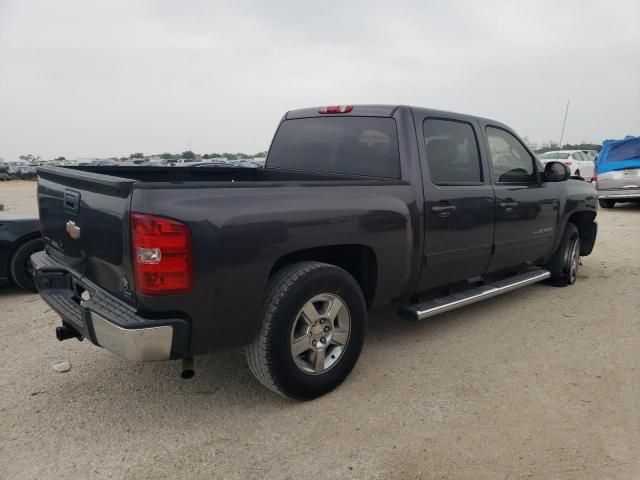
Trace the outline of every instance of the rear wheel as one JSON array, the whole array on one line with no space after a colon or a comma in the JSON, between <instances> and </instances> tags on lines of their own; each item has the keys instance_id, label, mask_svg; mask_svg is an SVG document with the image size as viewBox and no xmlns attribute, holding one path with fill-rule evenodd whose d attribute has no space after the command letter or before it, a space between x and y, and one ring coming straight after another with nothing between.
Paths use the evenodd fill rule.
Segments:
<instances>
[{"instance_id":1,"label":"rear wheel","mask_svg":"<svg viewBox=\"0 0 640 480\"><path fill-rule=\"evenodd\" d=\"M33 276L33 268L29 257L34 253L40 251L44 248L42 239L38 238L27 241L19 246L12 255L9 266L12 279L17 286L28 291L37 292Z\"/></svg>"},{"instance_id":2,"label":"rear wheel","mask_svg":"<svg viewBox=\"0 0 640 480\"><path fill-rule=\"evenodd\" d=\"M609 209L614 207L616 202L614 201L616 200L606 199L599 199L598 202L600 207L603 208Z\"/></svg>"},{"instance_id":3,"label":"rear wheel","mask_svg":"<svg viewBox=\"0 0 640 480\"><path fill-rule=\"evenodd\" d=\"M580 243L579 232L576 226L572 223L568 223L565 230L561 243L547 266L551 273L551 278L555 285L562 286L571 285L575 283L577 279L577 274L580 263Z\"/></svg>"},{"instance_id":4,"label":"rear wheel","mask_svg":"<svg viewBox=\"0 0 640 480\"><path fill-rule=\"evenodd\" d=\"M360 354L364 340L366 320L366 303L358 284L350 274L338 267L317 262L301 262L289 266L278 272L270 282L263 313L262 326L257 337L245 350L248 365L258 381L268 388L286 397L297 400L309 400L320 396L334 389L343 382L353 368Z\"/></svg>"}]
</instances>

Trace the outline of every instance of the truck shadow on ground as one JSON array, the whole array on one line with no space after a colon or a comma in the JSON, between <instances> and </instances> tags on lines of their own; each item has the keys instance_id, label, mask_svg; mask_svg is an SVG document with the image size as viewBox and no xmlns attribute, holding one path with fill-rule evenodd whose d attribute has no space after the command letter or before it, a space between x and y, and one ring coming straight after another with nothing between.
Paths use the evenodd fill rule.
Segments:
<instances>
[{"instance_id":1,"label":"truck shadow on ground","mask_svg":"<svg viewBox=\"0 0 640 480\"><path fill-rule=\"evenodd\" d=\"M148 401L149 395L163 399L162 409L172 409L195 412L205 404L208 408L216 410L216 406L243 410L276 405L297 405L269 391L255 380L247 367L242 349L236 349L199 356L195 360L196 376L190 380L182 380L179 375L179 362L130 363L85 342L80 349L94 349L94 354L76 368L84 370L83 380L78 379L77 389L81 388L90 396L104 396L105 385L118 384L118 389L109 393L109 403L114 410L126 410L126 406L138 401L152 408ZM520 290L520 295L513 298L497 297L473 306L440 315L425 321L413 323L400 318L392 308L371 314L363 355L346 383L333 393L316 401L324 402L326 398L354 393L347 390L354 387L358 392L377 379L368 377L402 367L402 360L389 359L389 348L397 349L399 356L409 342L449 341L445 338L450 336L453 341L472 322L491 322L496 318L486 314L501 311L505 315L512 315L514 302L527 302L535 294L529 289L546 287L534 286ZM371 395L384 395L383 391L367 393ZM90 352L78 352L80 358ZM367 367L362 367L363 359Z\"/></svg>"},{"instance_id":2,"label":"truck shadow on ground","mask_svg":"<svg viewBox=\"0 0 640 480\"><path fill-rule=\"evenodd\" d=\"M72 370L65 374L50 373L52 384L45 385L29 385L33 391L48 390L45 394L30 398L37 401L47 398L60 409L54 416L70 414L74 402L109 406L103 414L107 417L120 414L116 424L132 420L143 414L152 423L172 413L178 418L211 418L228 411L247 412L278 407L295 408L298 403L289 401L269 391L255 380L247 367L242 349L236 349L199 356L195 359L196 376L190 380L181 380L178 361L144 363L128 362L86 341L80 343L73 339L61 345L53 339L49 345L55 350L53 359L49 356L38 361L45 361L44 370L50 372L49 362L56 359L71 360ZM517 315L519 309L537 302L539 297L563 295L566 290L539 284L523 288L511 295L497 297L420 322L409 322L399 317L393 308L373 312L370 316L363 354L351 375L336 391L316 401L322 404L361 395L385 396L385 389L371 389L381 375L408 368L406 357L416 350L409 346L420 342L420 348L424 353L430 351L432 346L445 343L455 349L459 336L473 327L492 331L506 317ZM20 296L22 301L39 301L39 297L11 286L2 286L0 292ZM443 375L453 374L456 364L438 366ZM57 316L50 312L47 320L52 327L59 324ZM582 270L587 279L596 271L588 265ZM408 363L419 366L421 359L417 358Z\"/></svg>"},{"instance_id":3,"label":"truck shadow on ground","mask_svg":"<svg viewBox=\"0 0 640 480\"><path fill-rule=\"evenodd\" d=\"M14 295L21 298L25 297L32 296L36 299L39 298L38 294L26 291L16 286L11 283L6 283L8 284L0 285L0 296Z\"/></svg>"}]
</instances>

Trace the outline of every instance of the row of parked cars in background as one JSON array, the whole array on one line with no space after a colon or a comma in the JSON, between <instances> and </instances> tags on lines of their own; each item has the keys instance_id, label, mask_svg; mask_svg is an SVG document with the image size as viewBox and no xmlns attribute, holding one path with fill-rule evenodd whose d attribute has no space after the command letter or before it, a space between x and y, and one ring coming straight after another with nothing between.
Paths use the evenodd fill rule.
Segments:
<instances>
[{"instance_id":1,"label":"row of parked cars in background","mask_svg":"<svg viewBox=\"0 0 640 480\"><path fill-rule=\"evenodd\" d=\"M617 202L631 202L640 203L640 137L629 136L621 140L608 140L603 143L603 147L599 153L593 150L562 150L547 152L538 156L539 161L544 165L549 162L556 161L564 163L570 170L572 176L582 178L587 181L591 181L596 188L600 207L605 208L613 208Z\"/></svg>"},{"instance_id":2,"label":"row of parked cars in background","mask_svg":"<svg viewBox=\"0 0 640 480\"><path fill-rule=\"evenodd\" d=\"M204 166L260 168L264 167L266 158L262 157L257 157L246 159L233 159L219 158L201 159L181 158L156 160L142 159L131 159L123 161L117 161L109 159L97 159L88 164L92 166L126 166L159 167L199 167ZM63 164L59 166L72 166Z\"/></svg>"},{"instance_id":3,"label":"row of parked cars in background","mask_svg":"<svg viewBox=\"0 0 640 480\"><path fill-rule=\"evenodd\" d=\"M32 166L25 163L13 162L9 162L5 163L0 163L0 181L3 181L15 179L24 179L35 180L37 176L36 169Z\"/></svg>"},{"instance_id":4,"label":"row of parked cars in background","mask_svg":"<svg viewBox=\"0 0 640 480\"><path fill-rule=\"evenodd\" d=\"M223 158L201 159L187 159L183 158L173 159L152 160L146 159L131 159L124 161L118 161L110 159L97 159L87 163L81 163L74 160L70 160L46 162L39 162L33 165L22 162L0 162L0 181L16 179L26 179L33 180L37 179L36 166L55 166L66 167L89 166L130 166L153 167L231 167L254 168L263 168L265 164L265 157L257 157L247 159L229 159Z\"/></svg>"},{"instance_id":5,"label":"row of parked cars in background","mask_svg":"<svg viewBox=\"0 0 640 480\"><path fill-rule=\"evenodd\" d=\"M563 163L569 167L572 176L576 176L581 177L587 181L591 181L594 175L597 156L598 152L594 150L559 150L548 152L538 155L538 158L543 165L551 161L558 161Z\"/></svg>"}]
</instances>

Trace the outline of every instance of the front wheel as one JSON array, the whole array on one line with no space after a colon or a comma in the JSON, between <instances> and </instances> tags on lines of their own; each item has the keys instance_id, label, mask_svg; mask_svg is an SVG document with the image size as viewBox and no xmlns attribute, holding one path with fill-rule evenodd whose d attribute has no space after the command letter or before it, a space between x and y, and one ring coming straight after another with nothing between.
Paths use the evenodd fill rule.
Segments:
<instances>
[{"instance_id":1,"label":"front wheel","mask_svg":"<svg viewBox=\"0 0 640 480\"><path fill-rule=\"evenodd\" d=\"M363 346L367 314L365 301L360 287L351 275L339 267L317 262L300 262L284 268L276 274L270 282L264 307L261 329L256 339L244 349L250 369L258 381L268 388L288 398L299 400L309 400L320 396L334 389L344 381L354 367Z\"/></svg>"},{"instance_id":2,"label":"front wheel","mask_svg":"<svg viewBox=\"0 0 640 480\"><path fill-rule=\"evenodd\" d=\"M573 223L568 223L560 244L547 266L551 273L551 279L557 286L565 286L574 284L577 279L577 274L580 263L580 240L578 228Z\"/></svg>"}]
</instances>

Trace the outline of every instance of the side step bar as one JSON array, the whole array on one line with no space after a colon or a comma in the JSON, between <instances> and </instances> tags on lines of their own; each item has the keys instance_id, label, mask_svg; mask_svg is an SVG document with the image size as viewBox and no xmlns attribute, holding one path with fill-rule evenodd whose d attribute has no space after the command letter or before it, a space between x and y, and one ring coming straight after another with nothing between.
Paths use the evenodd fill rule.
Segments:
<instances>
[{"instance_id":1,"label":"side step bar","mask_svg":"<svg viewBox=\"0 0 640 480\"><path fill-rule=\"evenodd\" d=\"M547 270L538 269L536 270L516 275L496 282L444 297L437 298L426 302L405 307L399 311L401 315L410 320L421 320L493 297L546 279L550 277L551 273Z\"/></svg>"}]
</instances>

